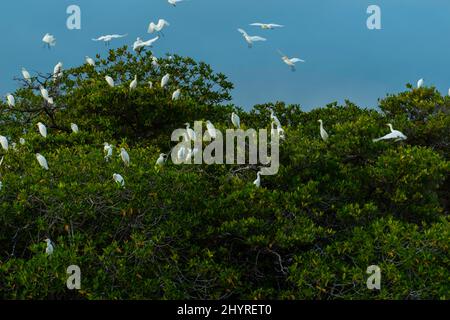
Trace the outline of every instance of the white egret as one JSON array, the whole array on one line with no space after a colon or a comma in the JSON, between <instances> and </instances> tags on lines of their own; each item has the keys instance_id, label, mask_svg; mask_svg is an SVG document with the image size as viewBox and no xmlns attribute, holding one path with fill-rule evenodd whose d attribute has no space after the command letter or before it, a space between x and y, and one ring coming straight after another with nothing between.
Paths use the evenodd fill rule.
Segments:
<instances>
[{"instance_id":1,"label":"white egret","mask_svg":"<svg viewBox=\"0 0 450 320\"><path fill-rule=\"evenodd\" d=\"M50 96L49 98L49 94L47 90L47 88L46 90L43 86L39 86L41 95L46 102L50 104L53 104L53 100Z\"/></svg>"},{"instance_id":2,"label":"white egret","mask_svg":"<svg viewBox=\"0 0 450 320\"><path fill-rule=\"evenodd\" d=\"M0 135L0 143L3 149L7 151L9 148L8 139L4 136Z\"/></svg>"},{"instance_id":3,"label":"white egret","mask_svg":"<svg viewBox=\"0 0 450 320\"><path fill-rule=\"evenodd\" d=\"M20 138L19 141L20 144L23 145L26 143L26 142L24 138Z\"/></svg>"},{"instance_id":4,"label":"white egret","mask_svg":"<svg viewBox=\"0 0 450 320\"><path fill-rule=\"evenodd\" d=\"M130 157L126 150L123 148L121 148L121 151L120 156L125 165L128 166L130 165Z\"/></svg>"},{"instance_id":5,"label":"white egret","mask_svg":"<svg viewBox=\"0 0 450 320\"><path fill-rule=\"evenodd\" d=\"M15 107L15 99L13 95L11 94L7 94L7 98L8 106L11 107Z\"/></svg>"},{"instance_id":6,"label":"white egret","mask_svg":"<svg viewBox=\"0 0 450 320\"><path fill-rule=\"evenodd\" d=\"M262 29L266 29L271 30L277 28L281 28L285 26L273 23L252 23L251 26L256 26L261 28Z\"/></svg>"},{"instance_id":7,"label":"white egret","mask_svg":"<svg viewBox=\"0 0 450 320\"><path fill-rule=\"evenodd\" d=\"M24 68L22 68L22 74L24 79L30 84L31 84L31 76L29 72Z\"/></svg>"},{"instance_id":8,"label":"white egret","mask_svg":"<svg viewBox=\"0 0 450 320\"><path fill-rule=\"evenodd\" d=\"M45 251L47 255L49 255L53 254L54 250L54 247L51 240L47 238L47 239L44 240L46 243L47 244L46 249Z\"/></svg>"},{"instance_id":9,"label":"white egret","mask_svg":"<svg viewBox=\"0 0 450 320\"><path fill-rule=\"evenodd\" d=\"M153 83L154 82L150 81L148 83L150 89L154 88L153 87Z\"/></svg>"},{"instance_id":10,"label":"white egret","mask_svg":"<svg viewBox=\"0 0 450 320\"><path fill-rule=\"evenodd\" d=\"M133 46L133 50L135 51L139 51L143 49L145 47L149 47L151 48L155 42L159 39L159 36L156 37L151 39L150 39L147 41L143 41L142 39L138 37L136 41L134 42Z\"/></svg>"},{"instance_id":11,"label":"white egret","mask_svg":"<svg viewBox=\"0 0 450 320\"><path fill-rule=\"evenodd\" d=\"M38 153L36 153L36 157L40 166L44 169L47 170L49 170L48 164L46 158L40 154Z\"/></svg>"},{"instance_id":12,"label":"white egret","mask_svg":"<svg viewBox=\"0 0 450 320\"><path fill-rule=\"evenodd\" d=\"M105 142L104 145L104 149L105 157L104 157L106 161L110 161L109 160L111 157L113 152L113 148L109 143Z\"/></svg>"},{"instance_id":13,"label":"white egret","mask_svg":"<svg viewBox=\"0 0 450 320\"><path fill-rule=\"evenodd\" d=\"M95 61L91 58L88 56L87 57L86 55L85 60L88 65L95 66Z\"/></svg>"},{"instance_id":14,"label":"white egret","mask_svg":"<svg viewBox=\"0 0 450 320\"><path fill-rule=\"evenodd\" d=\"M233 125L237 128L240 129L240 120L239 116L235 113L233 112L231 116L231 120Z\"/></svg>"},{"instance_id":15,"label":"white egret","mask_svg":"<svg viewBox=\"0 0 450 320\"><path fill-rule=\"evenodd\" d=\"M271 116L270 116L273 121L274 121L277 126L277 127L281 127L281 123L280 121L275 114L273 110L271 110Z\"/></svg>"},{"instance_id":16,"label":"white egret","mask_svg":"<svg viewBox=\"0 0 450 320\"><path fill-rule=\"evenodd\" d=\"M73 133L77 133L79 132L79 128L78 128L77 124L73 123L71 123L71 129Z\"/></svg>"},{"instance_id":17,"label":"white egret","mask_svg":"<svg viewBox=\"0 0 450 320\"><path fill-rule=\"evenodd\" d=\"M47 46L50 50L50 46L51 47L56 45L56 38L52 35L48 33L46 33L43 38L42 40L45 44L45 46Z\"/></svg>"},{"instance_id":18,"label":"white egret","mask_svg":"<svg viewBox=\"0 0 450 320\"><path fill-rule=\"evenodd\" d=\"M284 131L281 126L281 125L278 126L273 120L271 123L271 134L274 135L276 134L281 140L283 140L285 139L285 135ZM277 126L276 128L274 127Z\"/></svg>"},{"instance_id":19,"label":"white egret","mask_svg":"<svg viewBox=\"0 0 450 320\"><path fill-rule=\"evenodd\" d=\"M110 87L114 87L115 86L114 79L113 81L112 77L108 76L105 76L105 79L107 83Z\"/></svg>"},{"instance_id":20,"label":"white egret","mask_svg":"<svg viewBox=\"0 0 450 320\"><path fill-rule=\"evenodd\" d=\"M377 139L373 139L373 142L377 142L383 140L395 139L395 141L407 140L406 139L408 138L403 133L397 130L394 130L392 124L388 123L387 126L389 126L389 127L391 131L392 132L382 137Z\"/></svg>"},{"instance_id":21,"label":"white egret","mask_svg":"<svg viewBox=\"0 0 450 320\"><path fill-rule=\"evenodd\" d=\"M95 39L91 39L94 41L102 41L106 44L104 45L109 45L112 40L122 38L127 36L128 34L121 35L117 34L112 34L114 35L107 35L101 36Z\"/></svg>"},{"instance_id":22,"label":"white egret","mask_svg":"<svg viewBox=\"0 0 450 320\"><path fill-rule=\"evenodd\" d=\"M254 42L260 41L264 41L268 40L264 38L259 36L251 36L247 34L245 30L239 28L238 30L243 36L248 45L249 48L252 48Z\"/></svg>"},{"instance_id":23,"label":"white egret","mask_svg":"<svg viewBox=\"0 0 450 320\"><path fill-rule=\"evenodd\" d=\"M189 140L193 141L197 141L196 140L197 137L195 132L194 130L190 128L190 124L189 123L185 123L186 127L186 130Z\"/></svg>"},{"instance_id":24,"label":"white egret","mask_svg":"<svg viewBox=\"0 0 450 320\"><path fill-rule=\"evenodd\" d=\"M421 80L418 80L417 84L417 88L421 88L422 87L424 83L424 79L419 79Z\"/></svg>"},{"instance_id":25,"label":"white egret","mask_svg":"<svg viewBox=\"0 0 450 320\"><path fill-rule=\"evenodd\" d=\"M125 185L125 183L124 179L120 174L114 173L113 175L113 179L119 187L124 187Z\"/></svg>"},{"instance_id":26,"label":"white egret","mask_svg":"<svg viewBox=\"0 0 450 320\"><path fill-rule=\"evenodd\" d=\"M172 100L177 100L179 99L181 94L181 90L179 89L178 89L177 90L173 92L172 96Z\"/></svg>"},{"instance_id":27,"label":"white egret","mask_svg":"<svg viewBox=\"0 0 450 320\"><path fill-rule=\"evenodd\" d=\"M166 74L165 77L164 75L161 81L161 88L165 88L165 87L169 81L170 77L170 74Z\"/></svg>"},{"instance_id":28,"label":"white egret","mask_svg":"<svg viewBox=\"0 0 450 320\"><path fill-rule=\"evenodd\" d=\"M292 71L294 71L296 70L295 65L296 63L301 62L303 63L307 61L297 58L290 58L286 55L282 53L282 52L278 50L278 51L282 57L282 61L290 67Z\"/></svg>"},{"instance_id":29,"label":"white egret","mask_svg":"<svg viewBox=\"0 0 450 320\"><path fill-rule=\"evenodd\" d=\"M260 170L257 174L257 178L253 183L258 189L261 185L261 173L262 173Z\"/></svg>"},{"instance_id":30,"label":"white egret","mask_svg":"<svg viewBox=\"0 0 450 320\"><path fill-rule=\"evenodd\" d=\"M160 32L166 27L171 25L167 21L163 19L159 19L157 24L153 23L155 22L150 22L148 29L148 33Z\"/></svg>"},{"instance_id":31,"label":"white egret","mask_svg":"<svg viewBox=\"0 0 450 320\"><path fill-rule=\"evenodd\" d=\"M134 79L130 84L130 91L131 91L137 88L138 83L137 76L136 74L134 78Z\"/></svg>"},{"instance_id":32,"label":"white egret","mask_svg":"<svg viewBox=\"0 0 450 320\"><path fill-rule=\"evenodd\" d=\"M37 125L40 133L45 139L47 136L47 129L46 127L42 122L38 122Z\"/></svg>"},{"instance_id":33,"label":"white egret","mask_svg":"<svg viewBox=\"0 0 450 320\"><path fill-rule=\"evenodd\" d=\"M209 135L212 139L216 139L217 135L216 130L213 124L208 120L206 122L207 131Z\"/></svg>"},{"instance_id":34,"label":"white egret","mask_svg":"<svg viewBox=\"0 0 450 320\"><path fill-rule=\"evenodd\" d=\"M167 154L161 153L158 158L156 162L155 167L159 167L163 166L166 160L166 155Z\"/></svg>"},{"instance_id":35,"label":"white egret","mask_svg":"<svg viewBox=\"0 0 450 320\"><path fill-rule=\"evenodd\" d=\"M158 59L157 58L153 56L152 59L152 66L155 67L155 68L159 66L158 61Z\"/></svg>"},{"instance_id":36,"label":"white egret","mask_svg":"<svg viewBox=\"0 0 450 320\"><path fill-rule=\"evenodd\" d=\"M327 141L329 137L328 133L326 131L323 126L323 122L320 118L318 121L320 124L320 135L323 140L323 141Z\"/></svg>"},{"instance_id":37,"label":"white egret","mask_svg":"<svg viewBox=\"0 0 450 320\"><path fill-rule=\"evenodd\" d=\"M185 0L168 0L168 3L173 6L176 7L177 4L184 1Z\"/></svg>"},{"instance_id":38,"label":"white egret","mask_svg":"<svg viewBox=\"0 0 450 320\"><path fill-rule=\"evenodd\" d=\"M62 72L63 64L62 62L57 62L59 63L55 65L53 72L53 79L56 80L60 77L62 76Z\"/></svg>"}]
</instances>

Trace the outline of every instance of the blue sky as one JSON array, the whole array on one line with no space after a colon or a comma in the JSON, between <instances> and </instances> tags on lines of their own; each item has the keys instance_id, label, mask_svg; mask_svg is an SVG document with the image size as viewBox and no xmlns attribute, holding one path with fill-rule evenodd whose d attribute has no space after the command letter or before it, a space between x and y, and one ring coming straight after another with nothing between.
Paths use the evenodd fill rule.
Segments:
<instances>
[{"instance_id":1,"label":"blue sky","mask_svg":"<svg viewBox=\"0 0 450 320\"><path fill-rule=\"evenodd\" d=\"M128 33L129 37L112 42L112 47L131 45L138 36L146 40L153 36L146 33L149 22L164 18L172 24L157 43L153 52L158 56L170 52L193 57L211 64L215 70L225 73L234 84L233 102L247 109L258 103L281 101L300 104L306 110L334 101L341 102L347 98L364 107L376 107L377 98L403 90L406 82L415 83L420 78L424 78L427 85L435 85L442 92L447 92L450 85L450 1L444 0L200 0L189 0L173 9L165 0L39 0L2 0L0 9L3 14L0 23L3 38L0 65L0 94L4 94L17 88L13 78L19 76L22 66L31 71L51 71L58 61L63 61L65 68L83 63L85 55L106 54L108 48L90 40L103 34ZM372 4L380 6L382 11L382 30L367 30L367 7ZM82 30L68 30L66 8L73 4L81 7ZM269 40L249 50L236 28L244 28L249 34L264 36ZM299 65L295 73L280 61L277 48L288 55L305 59L307 63ZM283 29L265 31L249 26L251 22L273 22L285 25ZM44 49L41 40L47 31L57 37L57 46L51 50Z\"/></svg>"}]
</instances>

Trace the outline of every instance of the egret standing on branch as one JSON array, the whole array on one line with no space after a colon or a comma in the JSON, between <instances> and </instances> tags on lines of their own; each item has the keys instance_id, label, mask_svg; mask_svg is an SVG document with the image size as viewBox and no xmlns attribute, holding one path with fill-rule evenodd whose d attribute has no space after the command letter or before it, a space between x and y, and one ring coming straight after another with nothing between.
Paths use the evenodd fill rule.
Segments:
<instances>
[{"instance_id":1,"label":"egret standing on branch","mask_svg":"<svg viewBox=\"0 0 450 320\"><path fill-rule=\"evenodd\" d=\"M73 123L71 123L71 129L74 134L75 132L75 134L79 132L79 128L78 128L77 124Z\"/></svg>"},{"instance_id":2,"label":"egret standing on branch","mask_svg":"<svg viewBox=\"0 0 450 320\"><path fill-rule=\"evenodd\" d=\"M265 41L268 40L264 38L259 36L251 36L246 33L246 31L240 28L238 30L243 36L248 45L249 48L252 48L254 42L261 41Z\"/></svg>"},{"instance_id":3,"label":"egret standing on branch","mask_svg":"<svg viewBox=\"0 0 450 320\"><path fill-rule=\"evenodd\" d=\"M45 251L47 255L52 255L54 251L54 247L51 240L47 238L47 239L44 240L46 243L47 244L46 249Z\"/></svg>"},{"instance_id":4,"label":"egret standing on branch","mask_svg":"<svg viewBox=\"0 0 450 320\"><path fill-rule=\"evenodd\" d=\"M31 76L29 72L24 68L22 68L22 74L24 79L30 84L31 84Z\"/></svg>"},{"instance_id":5,"label":"egret standing on branch","mask_svg":"<svg viewBox=\"0 0 450 320\"><path fill-rule=\"evenodd\" d=\"M130 157L126 150L123 148L121 148L121 151L120 156L122 160L127 167L130 165Z\"/></svg>"},{"instance_id":6,"label":"egret standing on branch","mask_svg":"<svg viewBox=\"0 0 450 320\"><path fill-rule=\"evenodd\" d=\"M165 77L164 75L161 81L161 88L165 88L165 87L169 81L170 77L170 74L166 74Z\"/></svg>"},{"instance_id":7,"label":"egret standing on branch","mask_svg":"<svg viewBox=\"0 0 450 320\"><path fill-rule=\"evenodd\" d=\"M8 106L11 107L15 107L15 99L13 95L11 94L7 94L7 98Z\"/></svg>"},{"instance_id":8,"label":"egret standing on branch","mask_svg":"<svg viewBox=\"0 0 450 320\"><path fill-rule=\"evenodd\" d=\"M419 81L418 79L417 85L418 90L419 89L423 86L424 82L424 79L420 79Z\"/></svg>"},{"instance_id":9,"label":"egret standing on branch","mask_svg":"<svg viewBox=\"0 0 450 320\"><path fill-rule=\"evenodd\" d=\"M6 151L9 149L9 146L7 138L4 136L0 135L0 143L3 149Z\"/></svg>"},{"instance_id":10,"label":"egret standing on branch","mask_svg":"<svg viewBox=\"0 0 450 320\"><path fill-rule=\"evenodd\" d=\"M45 139L47 136L47 129L46 127L42 122L38 122L37 125L40 133Z\"/></svg>"},{"instance_id":11,"label":"egret standing on branch","mask_svg":"<svg viewBox=\"0 0 450 320\"><path fill-rule=\"evenodd\" d=\"M329 137L328 133L326 131L323 126L323 122L320 118L318 121L320 124L320 131L321 139L322 137L323 141L327 141Z\"/></svg>"},{"instance_id":12,"label":"egret standing on branch","mask_svg":"<svg viewBox=\"0 0 450 320\"><path fill-rule=\"evenodd\" d=\"M48 164L46 158L40 154L38 153L36 153L36 157L40 166L44 169L47 170L49 170Z\"/></svg>"},{"instance_id":13,"label":"egret standing on branch","mask_svg":"<svg viewBox=\"0 0 450 320\"><path fill-rule=\"evenodd\" d=\"M115 85L114 80L109 76L105 76L105 79L107 83L110 87L114 87Z\"/></svg>"},{"instance_id":14,"label":"egret standing on branch","mask_svg":"<svg viewBox=\"0 0 450 320\"><path fill-rule=\"evenodd\" d=\"M240 119L238 115L233 112L231 116L231 120L233 125L237 128L240 129Z\"/></svg>"},{"instance_id":15,"label":"egret standing on branch","mask_svg":"<svg viewBox=\"0 0 450 320\"><path fill-rule=\"evenodd\" d=\"M114 173L113 175L113 179L119 187L124 187L125 185L125 183L124 179L120 174Z\"/></svg>"},{"instance_id":16,"label":"egret standing on branch","mask_svg":"<svg viewBox=\"0 0 450 320\"><path fill-rule=\"evenodd\" d=\"M137 76L136 74L134 78L134 79L130 84L130 91L131 91L137 88L138 83Z\"/></svg>"},{"instance_id":17,"label":"egret standing on branch","mask_svg":"<svg viewBox=\"0 0 450 320\"><path fill-rule=\"evenodd\" d=\"M181 94L181 90L179 89L178 89L174 92L173 92L172 96L172 100L174 101L179 99Z\"/></svg>"},{"instance_id":18,"label":"egret standing on branch","mask_svg":"<svg viewBox=\"0 0 450 320\"><path fill-rule=\"evenodd\" d=\"M290 67L292 71L296 71L295 63L300 62L304 63L306 61L298 58L289 58L287 55L283 54L279 49L278 51L282 57L282 61Z\"/></svg>"},{"instance_id":19,"label":"egret standing on branch","mask_svg":"<svg viewBox=\"0 0 450 320\"><path fill-rule=\"evenodd\" d=\"M95 61L91 58L88 56L86 56L85 59L86 63L91 66L95 66Z\"/></svg>"},{"instance_id":20,"label":"egret standing on branch","mask_svg":"<svg viewBox=\"0 0 450 320\"><path fill-rule=\"evenodd\" d=\"M261 173L263 172L259 171L257 174L257 179L252 183L258 188L260 188L261 184Z\"/></svg>"}]
</instances>

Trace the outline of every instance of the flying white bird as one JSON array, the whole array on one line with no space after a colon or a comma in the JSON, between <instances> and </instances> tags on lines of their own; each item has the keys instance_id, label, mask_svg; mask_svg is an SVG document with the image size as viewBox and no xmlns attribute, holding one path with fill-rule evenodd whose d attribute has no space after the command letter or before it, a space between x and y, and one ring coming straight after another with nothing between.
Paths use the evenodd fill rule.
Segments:
<instances>
[{"instance_id":1,"label":"flying white bird","mask_svg":"<svg viewBox=\"0 0 450 320\"><path fill-rule=\"evenodd\" d=\"M237 128L240 129L240 119L238 115L233 112L231 116L231 120L233 125Z\"/></svg>"},{"instance_id":2,"label":"flying white bird","mask_svg":"<svg viewBox=\"0 0 450 320\"><path fill-rule=\"evenodd\" d=\"M181 90L179 89L178 89L177 90L173 92L172 96L172 100L177 100L179 99L181 94Z\"/></svg>"},{"instance_id":3,"label":"flying white bird","mask_svg":"<svg viewBox=\"0 0 450 320\"><path fill-rule=\"evenodd\" d=\"M105 76L105 79L107 83L110 87L114 87L115 86L114 81L110 76Z\"/></svg>"},{"instance_id":4,"label":"flying white bird","mask_svg":"<svg viewBox=\"0 0 450 320\"><path fill-rule=\"evenodd\" d=\"M136 89L138 84L137 75L135 75L134 79L130 84L130 91Z\"/></svg>"},{"instance_id":5,"label":"flying white bird","mask_svg":"<svg viewBox=\"0 0 450 320\"><path fill-rule=\"evenodd\" d=\"M37 125L40 133L45 139L47 136L47 129L46 127L42 122L38 122Z\"/></svg>"},{"instance_id":6,"label":"flying white bird","mask_svg":"<svg viewBox=\"0 0 450 320\"><path fill-rule=\"evenodd\" d=\"M418 80L417 84L417 88L421 88L422 87L424 83L424 79L419 79L421 80Z\"/></svg>"},{"instance_id":7,"label":"flying white bird","mask_svg":"<svg viewBox=\"0 0 450 320\"><path fill-rule=\"evenodd\" d=\"M159 39L159 36L156 37L148 40L149 41L144 41L140 38L138 37L136 41L135 41L133 45L133 50L135 51L139 51L143 49L141 48L148 47L152 47L155 42Z\"/></svg>"},{"instance_id":8,"label":"flying white bird","mask_svg":"<svg viewBox=\"0 0 450 320\"><path fill-rule=\"evenodd\" d=\"M47 244L46 249L45 251L47 255L49 255L53 254L54 250L54 247L51 240L47 238L47 239L44 240L46 243Z\"/></svg>"},{"instance_id":9,"label":"flying white bird","mask_svg":"<svg viewBox=\"0 0 450 320\"><path fill-rule=\"evenodd\" d=\"M113 152L113 148L112 147L109 143L105 142L104 145L104 149L105 157L104 157L106 161L110 161L109 160L111 157Z\"/></svg>"},{"instance_id":10,"label":"flying white bird","mask_svg":"<svg viewBox=\"0 0 450 320\"><path fill-rule=\"evenodd\" d=\"M22 68L22 74L24 79L30 84L31 82L31 76L29 72L24 68Z\"/></svg>"},{"instance_id":11,"label":"flying white bird","mask_svg":"<svg viewBox=\"0 0 450 320\"><path fill-rule=\"evenodd\" d=\"M323 141L327 141L329 137L328 133L326 131L323 126L323 122L320 118L318 121L320 124L320 135L323 140Z\"/></svg>"},{"instance_id":12,"label":"flying white bird","mask_svg":"<svg viewBox=\"0 0 450 320\"><path fill-rule=\"evenodd\" d=\"M56 44L56 38L52 35L48 33L46 33L43 38L42 40L45 44L45 46L46 46L50 49L51 46L55 46Z\"/></svg>"},{"instance_id":13,"label":"flying white bird","mask_svg":"<svg viewBox=\"0 0 450 320\"><path fill-rule=\"evenodd\" d=\"M88 65L95 66L95 61L91 58L88 56L87 57L86 55L85 60Z\"/></svg>"},{"instance_id":14,"label":"flying white bird","mask_svg":"<svg viewBox=\"0 0 450 320\"><path fill-rule=\"evenodd\" d=\"M259 36L249 36L244 30L239 28L238 30L243 36L248 45L249 48L252 48L254 42L260 41L264 41L268 40L264 38Z\"/></svg>"},{"instance_id":15,"label":"flying white bird","mask_svg":"<svg viewBox=\"0 0 450 320\"><path fill-rule=\"evenodd\" d=\"M394 130L392 124L388 123L387 125L388 125L391 131L392 132L382 137L377 139L373 139L373 142L377 142L383 140L395 139L395 141L397 141L406 140L407 138L403 133L397 130Z\"/></svg>"},{"instance_id":16,"label":"flying white bird","mask_svg":"<svg viewBox=\"0 0 450 320\"><path fill-rule=\"evenodd\" d=\"M77 124L73 123L71 123L71 129L73 133L77 133L79 132L79 128L78 128Z\"/></svg>"},{"instance_id":17,"label":"flying white bird","mask_svg":"<svg viewBox=\"0 0 450 320\"><path fill-rule=\"evenodd\" d=\"M281 57L282 61L290 67L292 71L294 71L296 70L295 65L297 62L301 62L303 63L306 61L298 58L290 58L282 53L281 51L277 51L281 54L282 58Z\"/></svg>"},{"instance_id":18,"label":"flying white bird","mask_svg":"<svg viewBox=\"0 0 450 320\"><path fill-rule=\"evenodd\" d=\"M185 0L168 0L168 3L173 6L176 7L177 4L184 1Z\"/></svg>"},{"instance_id":19,"label":"flying white bird","mask_svg":"<svg viewBox=\"0 0 450 320\"><path fill-rule=\"evenodd\" d=\"M47 170L49 170L48 164L46 158L40 154L38 153L36 153L36 157L40 166L44 169Z\"/></svg>"},{"instance_id":20,"label":"flying white bird","mask_svg":"<svg viewBox=\"0 0 450 320\"><path fill-rule=\"evenodd\" d=\"M125 186L125 182L123 177L119 174L115 173L113 175L114 182L115 181L118 186L123 187Z\"/></svg>"},{"instance_id":21,"label":"flying white bird","mask_svg":"<svg viewBox=\"0 0 450 320\"><path fill-rule=\"evenodd\" d=\"M171 25L167 21L163 19L159 19L157 24L153 23L155 22L150 22L148 29L148 33L160 32L166 27Z\"/></svg>"},{"instance_id":22,"label":"flying white bird","mask_svg":"<svg viewBox=\"0 0 450 320\"><path fill-rule=\"evenodd\" d=\"M115 34L111 35L107 35L101 36L95 39L91 39L94 41L102 41L106 44L104 45L109 45L112 40L122 38L127 36L128 34L121 35Z\"/></svg>"},{"instance_id":23,"label":"flying white bird","mask_svg":"<svg viewBox=\"0 0 450 320\"><path fill-rule=\"evenodd\" d=\"M15 105L15 99L13 95L9 94L7 94L7 98L8 106L10 107L14 107Z\"/></svg>"},{"instance_id":24,"label":"flying white bird","mask_svg":"<svg viewBox=\"0 0 450 320\"><path fill-rule=\"evenodd\" d=\"M4 136L0 135L0 143L3 149L7 151L9 148L9 146L7 138Z\"/></svg>"},{"instance_id":25,"label":"flying white bird","mask_svg":"<svg viewBox=\"0 0 450 320\"><path fill-rule=\"evenodd\" d=\"M161 153L158 158L155 164L155 167L159 167L163 166L166 160L166 154L162 153Z\"/></svg>"},{"instance_id":26,"label":"flying white bird","mask_svg":"<svg viewBox=\"0 0 450 320\"><path fill-rule=\"evenodd\" d=\"M208 120L206 122L207 131L209 135L212 139L216 139L217 135L216 130L213 124Z\"/></svg>"},{"instance_id":27,"label":"flying white bird","mask_svg":"<svg viewBox=\"0 0 450 320\"><path fill-rule=\"evenodd\" d=\"M164 75L161 81L161 88L165 88L165 87L169 81L170 77L170 74L166 74L165 77Z\"/></svg>"},{"instance_id":28,"label":"flying white bird","mask_svg":"<svg viewBox=\"0 0 450 320\"><path fill-rule=\"evenodd\" d=\"M130 165L130 157L126 150L123 148L121 148L121 151L120 156L125 165L128 166Z\"/></svg>"},{"instance_id":29,"label":"flying white bird","mask_svg":"<svg viewBox=\"0 0 450 320\"><path fill-rule=\"evenodd\" d=\"M63 64L64 63L60 62L56 65L55 65L53 73L53 79L55 80L60 77L62 76L62 72Z\"/></svg>"},{"instance_id":30,"label":"flying white bird","mask_svg":"<svg viewBox=\"0 0 450 320\"><path fill-rule=\"evenodd\" d=\"M197 137L195 132L194 130L190 128L190 124L189 123L185 123L186 127L186 130L189 140L193 141L197 141L196 140Z\"/></svg>"},{"instance_id":31,"label":"flying white bird","mask_svg":"<svg viewBox=\"0 0 450 320\"><path fill-rule=\"evenodd\" d=\"M272 29L284 27L285 26L277 24L271 23L252 23L251 26L256 26L262 28L260 29L265 29L272 30Z\"/></svg>"},{"instance_id":32,"label":"flying white bird","mask_svg":"<svg viewBox=\"0 0 450 320\"><path fill-rule=\"evenodd\" d=\"M258 189L261 185L261 172L260 170L257 174L257 178L253 183Z\"/></svg>"}]
</instances>

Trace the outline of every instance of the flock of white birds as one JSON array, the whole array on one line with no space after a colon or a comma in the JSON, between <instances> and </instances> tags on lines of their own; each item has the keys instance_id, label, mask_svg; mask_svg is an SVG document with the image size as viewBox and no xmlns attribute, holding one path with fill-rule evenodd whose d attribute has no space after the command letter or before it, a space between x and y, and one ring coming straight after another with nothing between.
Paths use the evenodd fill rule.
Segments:
<instances>
[{"instance_id":1,"label":"flock of white birds","mask_svg":"<svg viewBox=\"0 0 450 320\"><path fill-rule=\"evenodd\" d=\"M147 32L151 34L157 34L154 38L145 41L138 37L133 45L133 50L139 52L146 47L152 47L159 38L164 35L162 31L170 25L168 21L160 19L156 23L150 22ZM388 124L391 132L382 137L372 140L375 142L383 140L392 140L399 141L408 139L402 132L393 129L392 124ZM282 141L285 137L281 122L272 110L271 115L271 124L272 134L277 134ZM176 157L183 161L192 158L200 151L196 148L190 148L180 147L177 152ZM255 42L262 42L268 39L255 35L250 35L240 27L238 30L242 35L249 48L252 48ZM91 40L104 42L106 46L115 39L125 38L128 34L113 34L101 36ZM290 58L278 50L282 60L294 72L296 63L305 61L298 58ZM249 24L264 30L272 30L285 27L283 25L272 23L258 23ZM190 128L190 124L186 123L186 132L184 136L185 142L191 143L197 139L195 131ZM17 144L13 142L10 147L7 137L0 135L0 145L6 152L10 149L16 150ZM46 47L50 48L56 46L56 38L47 32L42 39ZM109 161L113 155L114 147L105 141L103 150L105 161ZM53 105L54 101L46 88L40 86L40 94L46 103ZM57 80L63 74L63 65L60 61L53 69L53 80ZM122 147L119 155L125 166L129 166L131 162L129 153ZM49 170L49 166L45 157L39 153L36 153L36 158L40 166L45 170ZM125 187L125 179L120 173L114 173L112 177L119 187ZM330 137L323 125L323 121L319 120L319 130L320 136L325 142ZM167 160L167 154L161 153L155 163L156 170L163 166ZM216 139L216 130L213 124L208 120L206 124L208 134L212 139ZM239 117L234 111L231 115L231 122L235 128L241 129L241 122ZM47 138L47 127L42 122L38 122L37 127L40 134L43 138ZM171 74L165 74L160 81L160 88L166 88L170 80ZM15 97L9 92L6 96L8 106L13 109L16 104ZM26 69L22 67L22 73L24 80L31 84L33 79ZM54 250L51 239L45 239L47 245L46 252L49 256ZM129 85L129 90L135 90L139 84L137 74ZM104 80L111 87L116 87L115 81L112 77L107 75ZM260 188L262 171L259 171L253 185ZM176 89L172 94L172 100L178 100L181 96L181 89ZM92 58L86 56L85 61L88 65L95 67L96 63ZM80 131L77 124L71 123L71 129L74 135ZM168 0L169 4L175 7L184 0ZM152 65L159 66L157 57L152 57ZM418 89L423 86L424 80L420 79L417 84ZM23 145L27 142L20 137L19 143ZM0 191L4 185L0 180ZM149 81L148 86L153 87L153 83ZM0 166L3 164L4 156L0 161Z\"/></svg>"}]
</instances>

